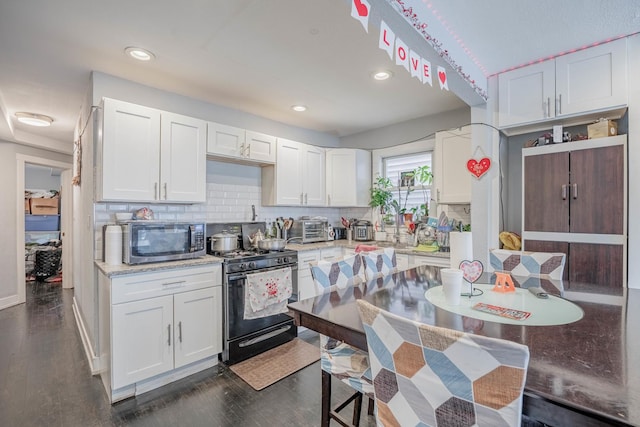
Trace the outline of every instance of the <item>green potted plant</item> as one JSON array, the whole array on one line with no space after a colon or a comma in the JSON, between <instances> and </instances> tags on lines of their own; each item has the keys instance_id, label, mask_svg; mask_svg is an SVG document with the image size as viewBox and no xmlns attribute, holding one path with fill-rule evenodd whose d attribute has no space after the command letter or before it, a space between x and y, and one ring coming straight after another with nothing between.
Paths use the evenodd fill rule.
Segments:
<instances>
[{"instance_id":1,"label":"green potted plant","mask_svg":"<svg viewBox=\"0 0 640 427\"><path fill-rule=\"evenodd\" d=\"M388 214L389 209L393 196L391 189L392 185L391 181L389 178L378 176L375 180L370 190L370 195L371 199L368 205L374 208L379 208L379 213L385 218Z\"/></svg>"}]
</instances>

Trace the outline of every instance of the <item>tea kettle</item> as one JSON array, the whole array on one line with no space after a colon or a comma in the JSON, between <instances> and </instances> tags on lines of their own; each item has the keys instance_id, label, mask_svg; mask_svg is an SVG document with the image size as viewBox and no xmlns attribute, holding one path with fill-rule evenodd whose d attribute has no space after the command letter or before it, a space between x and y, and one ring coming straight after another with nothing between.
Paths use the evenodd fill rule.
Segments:
<instances>
[{"instance_id":1,"label":"tea kettle","mask_svg":"<svg viewBox=\"0 0 640 427\"><path fill-rule=\"evenodd\" d=\"M257 230L257 232L252 236L254 237L249 236L248 239L252 246L253 247L257 248L260 241L264 240L265 236L261 230Z\"/></svg>"}]
</instances>

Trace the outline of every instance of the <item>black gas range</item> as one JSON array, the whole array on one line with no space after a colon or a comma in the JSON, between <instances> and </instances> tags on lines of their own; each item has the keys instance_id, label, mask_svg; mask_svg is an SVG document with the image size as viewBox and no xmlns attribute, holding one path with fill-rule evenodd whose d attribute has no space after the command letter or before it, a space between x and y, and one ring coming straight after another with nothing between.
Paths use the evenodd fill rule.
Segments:
<instances>
[{"instance_id":1,"label":"black gas range","mask_svg":"<svg viewBox=\"0 0 640 427\"><path fill-rule=\"evenodd\" d=\"M207 224L207 241L213 235L221 232L232 233L238 235L238 250L221 253L212 251L209 243L207 247L208 253L223 258L223 271L224 345L221 357L223 362L230 364L239 362L289 341L297 336L297 329L291 316L283 313L255 319L245 319L245 290L248 276L255 273L291 269L292 295L288 302L297 301L298 290L297 281L297 267L298 261L297 252L292 250L274 251L263 251L252 247L250 241L254 233L260 230L264 233L265 223L254 222L250 223L221 223Z\"/></svg>"}]
</instances>

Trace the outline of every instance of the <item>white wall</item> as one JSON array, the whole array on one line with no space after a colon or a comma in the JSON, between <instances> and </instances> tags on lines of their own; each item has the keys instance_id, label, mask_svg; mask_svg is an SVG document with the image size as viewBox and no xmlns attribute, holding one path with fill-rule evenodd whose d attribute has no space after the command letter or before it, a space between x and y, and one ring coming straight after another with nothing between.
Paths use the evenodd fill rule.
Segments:
<instances>
[{"instance_id":1,"label":"white wall","mask_svg":"<svg viewBox=\"0 0 640 427\"><path fill-rule=\"evenodd\" d=\"M470 123L471 119L470 109L468 107L432 116L419 118L408 121L353 135L342 137L339 144L344 147L367 149L378 149L391 147L399 145L433 138L436 132L460 127L461 126Z\"/></svg>"},{"instance_id":2,"label":"white wall","mask_svg":"<svg viewBox=\"0 0 640 427\"><path fill-rule=\"evenodd\" d=\"M628 287L640 289L640 168L640 82L637 77L640 72L640 34L628 38L628 81L629 87L628 132L628 219Z\"/></svg>"}]
</instances>

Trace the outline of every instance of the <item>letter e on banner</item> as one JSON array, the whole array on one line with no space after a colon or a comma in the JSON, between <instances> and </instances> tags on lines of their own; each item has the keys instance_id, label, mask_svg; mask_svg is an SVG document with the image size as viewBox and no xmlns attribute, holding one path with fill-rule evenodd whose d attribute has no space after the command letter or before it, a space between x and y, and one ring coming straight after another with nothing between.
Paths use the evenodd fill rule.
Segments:
<instances>
[{"instance_id":1,"label":"letter e on banner","mask_svg":"<svg viewBox=\"0 0 640 427\"><path fill-rule=\"evenodd\" d=\"M409 53L407 45L399 38L396 38L395 43L396 65L401 65L408 71L410 71L409 64Z\"/></svg>"},{"instance_id":2,"label":"letter e on banner","mask_svg":"<svg viewBox=\"0 0 640 427\"><path fill-rule=\"evenodd\" d=\"M381 21L381 25L379 43L379 48L386 51L388 54L390 59L393 59L393 53L395 41L395 34L387 25L384 21Z\"/></svg>"},{"instance_id":3,"label":"letter e on banner","mask_svg":"<svg viewBox=\"0 0 640 427\"><path fill-rule=\"evenodd\" d=\"M422 58L422 65L421 63L422 71L422 80L423 84L428 84L433 87L432 80L431 65L430 61L426 60L427 59Z\"/></svg>"},{"instance_id":4,"label":"letter e on banner","mask_svg":"<svg viewBox=\"0 0 640 427\"><path fill-rule=\"evenodd\" d=\"M421 57L417 53L410 49L409 60L411 76L416 78L421 81L422 81Z\"/></svg>"}]
</instances>

